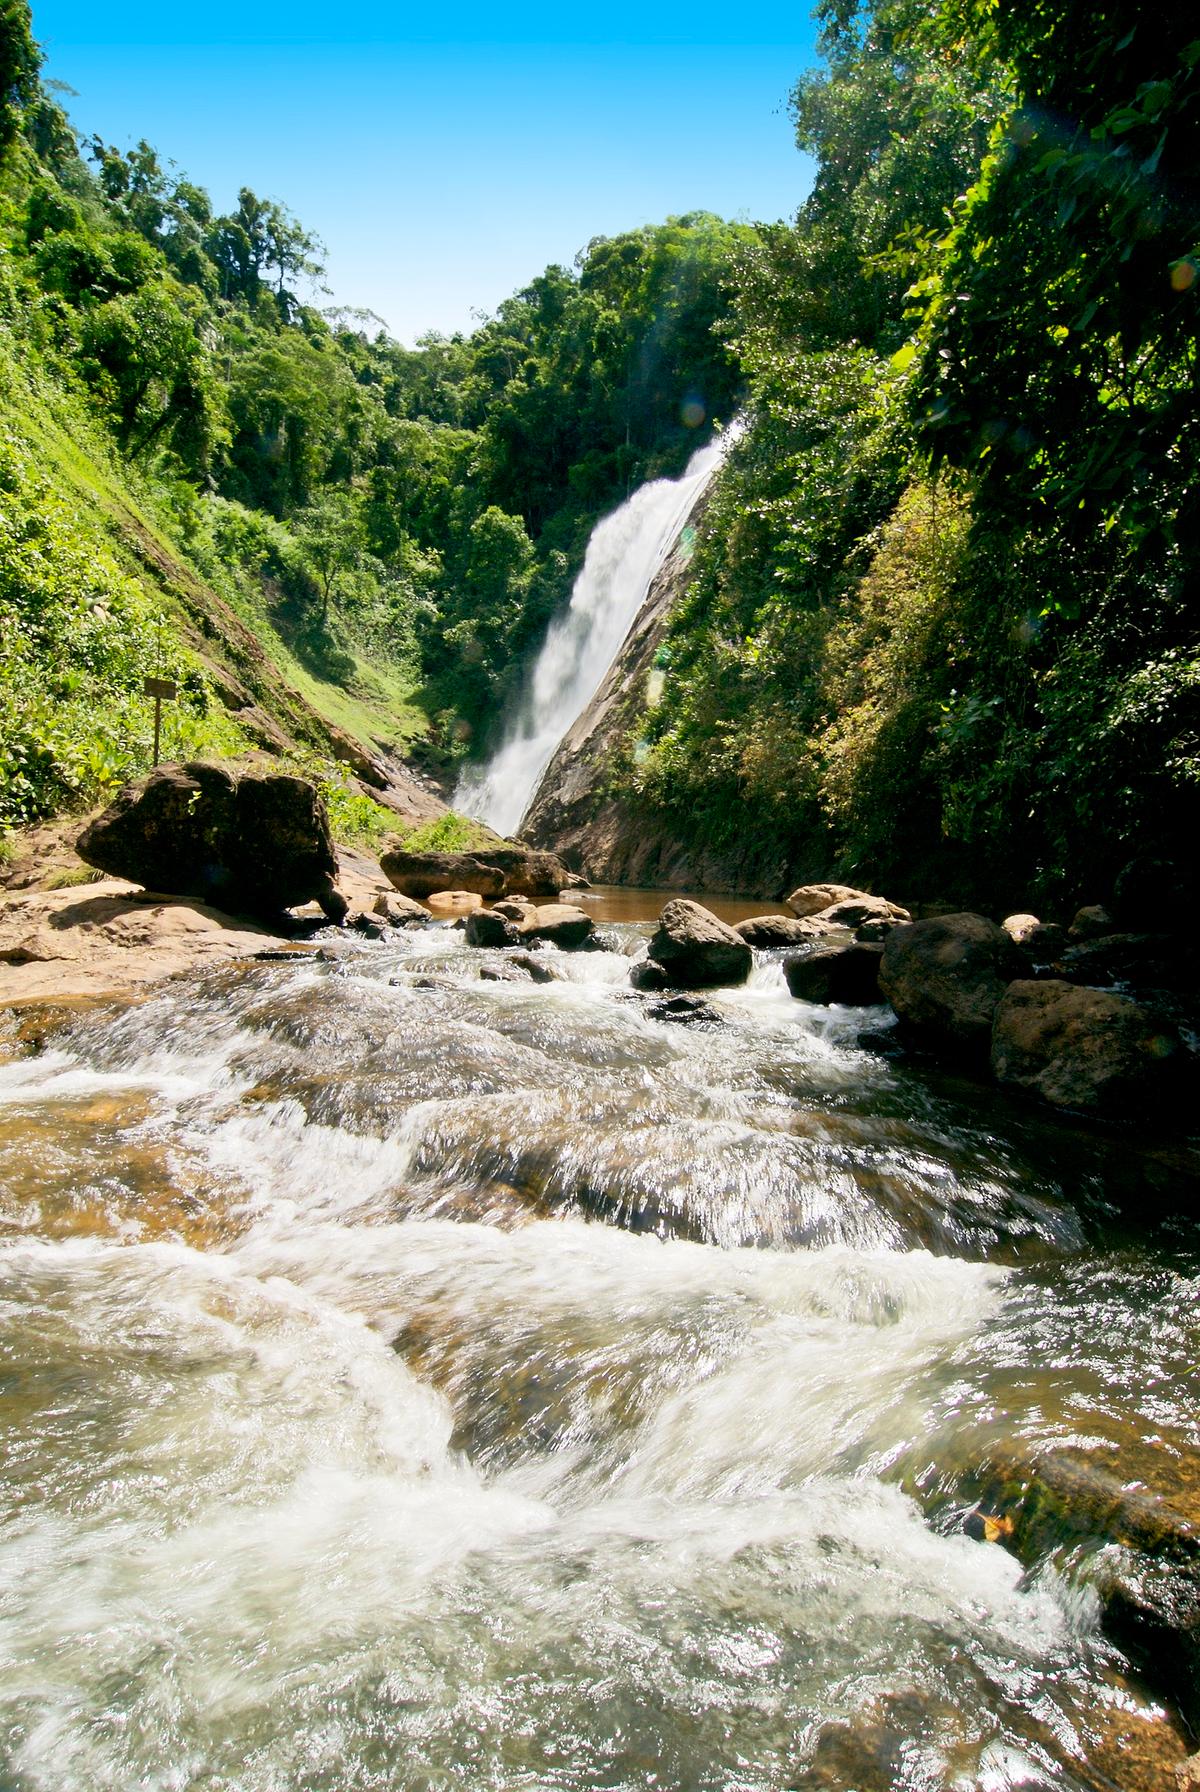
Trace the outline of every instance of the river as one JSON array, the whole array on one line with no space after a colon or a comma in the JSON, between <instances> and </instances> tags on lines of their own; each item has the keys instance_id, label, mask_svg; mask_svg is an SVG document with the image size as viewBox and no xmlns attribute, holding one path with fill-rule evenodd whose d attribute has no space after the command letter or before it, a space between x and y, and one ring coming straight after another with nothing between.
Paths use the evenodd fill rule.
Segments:
<instances>
[{"instance_id":1,"label":"river","mask_svg":"<svg viewBox=\"0 0 1200 1792\"><path fill-rule=\"evenodd\" d=\"M4 1384L0 1785L15 1792L560 1792L1120 1786L1135 1743L1162 1730L1162 1714L1102 1632L1086 1547L1026 1572L1006 1550L967 1534L958 1476L988 1442L1065 1445L1183 1466L1197 1447L1198 1229L1178 1219L1178 1164L1155 1142L1099 1135L1004 1104L995 1092L889 1058L885 1010L821 1011L789 999L776 955L761 952L745 989L716 992L711 1023L659 1020L626 983L646 922L613 919L610 952L545 953L554 982L482 981L501 962L446 926L162 984L139 1006L86 1015L44 1052L0 1067L0 1319Z\"/></svg>"}]
</instances>

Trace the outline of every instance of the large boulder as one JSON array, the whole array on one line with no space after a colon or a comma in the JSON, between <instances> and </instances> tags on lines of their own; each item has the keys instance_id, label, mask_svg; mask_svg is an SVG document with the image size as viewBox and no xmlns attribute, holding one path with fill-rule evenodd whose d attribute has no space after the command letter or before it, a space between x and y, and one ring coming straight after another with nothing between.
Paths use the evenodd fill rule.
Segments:
<instances>
[{"instance_id":1,"label":"large boulder","mask_svg":"<svg viewBox=\"0 0 1200 1792\"><path fill-rule=\"evenodd\" d=\"M1118 1118L1136 1115L1177 1095L1188 1054L1177 1029L1144 1005L1122 995L1055 980L1019 980L1007 987L995 1011L990 1062L999 1082L1037 1095L1054 1105Z\"/></svg>"},{"instance_id":2,"label":"large boulder","mask_svg":"<svg viewBox=\"0 0 1200 1792\"><path fill-rule=\"evenodd\" d=\"M315 899L332 918L342 918L347 905L334 886L337 864L324 803L315 785L305 778L280 773L238 772L199 762L159 767L146 778L123 788L110 806L83 831L76 843L77 854L89 864L158 892L198 898L226 912L268 916Z\"/></svg>"},{"instance_id":3,"label":"large boulder","mask_svg":"<svg viewBox=\"0 0 1200 1792\"><path fill-rule=\"evenodd\" d=\"M553 853L519 846L481 849L473 855L480 863L499 871L504 879L504 894L517 896L554 896L567 887L580 885L583 881L571 873L561 859Z\"/></svg>"},{"instance_id":4,"label":"large boulder","mask_svg":"<svg viewBox=\"0 0 1200 1792\"><path fill-rule=\"evenodd\" d=\"M465 943L470 947L491 948L515 945L520 937L516 924L511 920L493 910L480 910L467 916L464 931Z\"/></svg>"},{"instance_id":5,"label":"large boulder","mask_svg":"<svg viewBox=\"0 0 1200 1792\"><path fill-rule=\"evenodd\" d=\"M783 969L790 992L795 998L816 1004L827 1005L864 1006L880 1003L879 972L883 949L882 945L853 942L839 944L830 942L819 946L812 952L785 960Z\"/></svg>"},{"instance_id":6,"label":"large boulder","mask_svg":"<svg viewBox=\"0 0 1200 1792\"><path fill-rule=\"evenodd\" d=\"M857 928L864 924L877 921L906 923L912 920L910 912L886 899L860 893L840 899L828 905L811 917L815 921L833 925Z\"/></svg>"},{"instance_id":7,"label":"large boulder","mask_svg":"<svg viewBox=\"0 0 1200 1792\"><path fill-rule=\"evenodd\" d=\"M983 1049L989 1045L993 1016L1006 986L1024 973L1024 964L1020 952L1003 929L978 914L962 913L921 920L892 932L884 944L880 969L880 989L906 1025L937 1038Z\"/></svg>"},{"instance_id":8,"label":"large boulder","mask_svg":"<svg viewBox=\"0 0 1200 1792\"><path fill-rule=\"evenodd\" d=\"M567 950L578 948L590 940L594 929L593 917L575 906L560 903L544 905L536 909L532 916L515 923L520 938L531 941L541 940Z\"/></svg>"},{"instance_id":9,"label":"large boulder","mask_svg":"<svg viewBox=\"0 0 1200 1792\"><path fill-rule=\"evenodd\" d=\"M746 919L734 925L734 931L751 947L762 949L794 947L819 943L832 930L824 924L778 914L767 914Z\"/></svg>"},{"instance_id":10,"label":"large boulder","mask_svg":"<svg viewBox=\"0 0 1200 1792\"><path fill-rule=\"evenodd\" d=\"M701 905L688 899L674 899L661 912L657 929L649 944L649 958L663 968L670 985L686 988L702 988L743 983L748 976L754 959L751 948L737 932Z\"/></svg>"},{"instance_id":11,"label":"large boulder","mask_svg":"<svg viewBox=\"0 0 1200 1792\"><path fill-rule=\"evenodd\" d=\"M1108 936L1118 931L1118 924L1110 912L1101 905L1087 905L1077 910L1068 930L1068 938L1074 942L1087 942Z\"/></svg>"},{"instance_id":12,"label":"large boulder","mask_svg":"<svg viewBox=\"0 0 1200 1792\"><path fill-rule=\"evenodd\" d=\"M439 919L460 920L483 909L483 898L476 892L457 889L431 891L424 904L429 914Z\"/></svg>"},{"instance_id":13,"label":"large boulder","mask_svg":"<svg viewBox=\"0 0 1200 1792\"><path fill-rule=\"evenodd\" d=\"M471 854L407 852L402 848L394 848L382 854L380 862L384 873L395 889L410 897L422 899L436 892L452 890L473 893L485 898L502 895L505 887L504 872Z\"/></svg>"}]
</instances>

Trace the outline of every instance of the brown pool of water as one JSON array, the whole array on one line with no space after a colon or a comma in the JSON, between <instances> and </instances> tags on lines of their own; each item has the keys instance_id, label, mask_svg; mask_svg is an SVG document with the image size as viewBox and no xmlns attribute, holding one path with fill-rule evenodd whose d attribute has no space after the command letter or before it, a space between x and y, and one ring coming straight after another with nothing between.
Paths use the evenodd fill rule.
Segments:
<instances>
[{"instance_id":1,"label":"brown pool of water","mask_svg":"<svg viewBox=\"0 0 1200 1792\"><path fill-rule=\"evenodd\" d=\"M699 903L729 924L765 914L791 915L792 911L782 902L747 896L716 895L695 891L637 888L618 886L595 886L589 889L570 892L570 901L584 907L598 922L655 922L667 902L681 898Z\"/></svg>"}]
</instances>

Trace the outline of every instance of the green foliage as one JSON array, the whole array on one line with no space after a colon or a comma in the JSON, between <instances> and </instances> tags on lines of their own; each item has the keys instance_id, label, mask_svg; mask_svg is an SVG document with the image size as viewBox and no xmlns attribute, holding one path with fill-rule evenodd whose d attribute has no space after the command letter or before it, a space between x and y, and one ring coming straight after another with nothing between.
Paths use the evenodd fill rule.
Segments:
<instances>
[{"instance_id":1,"label":"green foliage","mask_svg":"<svg viewBox=\"0 0 1200 1792\"><path fill-rule=\"evenodd\" d=\"M485 824L452 811L403 833L402 844L406 850L414 852L468 852L472 850L482 850L500 843L499 837Z\"/></svg>"}]
</instances>

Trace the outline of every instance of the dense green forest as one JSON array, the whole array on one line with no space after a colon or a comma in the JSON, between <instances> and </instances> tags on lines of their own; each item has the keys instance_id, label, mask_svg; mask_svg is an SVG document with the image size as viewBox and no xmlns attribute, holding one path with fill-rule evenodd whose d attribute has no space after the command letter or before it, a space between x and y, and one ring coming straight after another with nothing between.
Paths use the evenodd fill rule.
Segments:
<instances>
[{"instance_id":1,"label":"dense green forest","mask_svg":"<svg viewBox=\"0 0 1200 1792\"><path fill-rule=\"evenodd\" d=\"M661 680L609 781L634 813L759 867L821 863L857 878L978 900L1095 887L1136 850L1167 852L1193 824L1197 779L1197 270L1200 265L1199 41L1178 17L1070 0L823 0L821 66L794 89L797 143L817 161L816 183L793 222L749 228L699 213L589 244L574 268L549 267L472 334L399 346L372 319L319 308L320 246L284 206L243 189L228 216L145 142L128 151L77 136L45 85L24 0L0 0L0 684L0 827L95 799L147 760L141 674L157 667L183 678L172 750L233 752L257 737L205 644L205 591L260 643L283 682L260 700L298 752L322 756L322 739L276 695L284 687L367 746L382 741L434 768L481 750L548 618L565 599L594 520L649 474L677 471L714 419L747 418L699 528L691 585L660 654Z\"/></svg>"},{"instance_id":2,"label":"dense green forest","mask_svg":"<svg viewBox=\"0 0 1200 1792\"><path fill-rule=\"evenodd\" d=\"M627 795L692 841L736 843L742 864L828 863L858 877L993 904L1100 888L1135 850L1174 856L1195 828L1200 724L1196 583L1200 538L1197 468L1197 270L1200 265L1200 39L1181 13L1152 18L1131 1L1100 7L1073 0L965 4L828 0L819 8L826 68L802 79L793 96L798 142L818 159L816 185L792 226L768 229L740 258L733 348L749 380L751 421L707 512L691 589L664 647L662 692L621 772Z\"/></svg>"}]
</instances>

